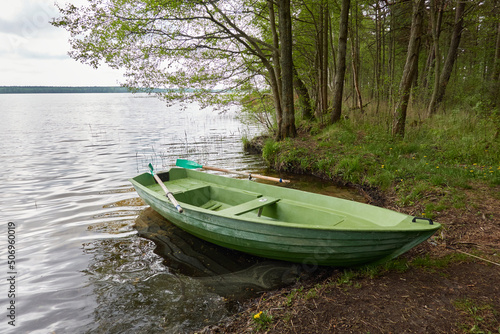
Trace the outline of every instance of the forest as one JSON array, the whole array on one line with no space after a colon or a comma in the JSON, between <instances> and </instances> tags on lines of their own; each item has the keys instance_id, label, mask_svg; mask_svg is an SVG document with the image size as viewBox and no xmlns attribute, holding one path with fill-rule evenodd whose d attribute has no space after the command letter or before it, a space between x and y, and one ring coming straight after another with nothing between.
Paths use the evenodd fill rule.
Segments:
<instances>
[{"instance_id":1,"label":"forest","mask_svg":"<svg viewBox=\"0 0 500 334\"><path fill-rule=\"evenodd\" d=\"M277 139L296 136L298 120L319 121L324 124L336 123L343 117L368 112L390 116L392 135L405 137L408 108L417 110L420 121L438 113L465 106L474 112L492 114L498 130L498 112L500 84L500 2L496 0L480 1L423 0L399 1L328 0L164 1L159 0L127 1L91 0L86 7L67 6L59 8L61 15L51 23L71 32L72 58L96 67L103 62L126 70L126 86L135 89L161 89L176 88L175 92L161 94L168 99L197 98L207 103L222 104L232 101L258 104L258 112L266 112L269 124ZM211 94L213 89L226 89L229 94ZM183 94L183 89L196 88L197 94Z\"/></svg>"}]
</instances>

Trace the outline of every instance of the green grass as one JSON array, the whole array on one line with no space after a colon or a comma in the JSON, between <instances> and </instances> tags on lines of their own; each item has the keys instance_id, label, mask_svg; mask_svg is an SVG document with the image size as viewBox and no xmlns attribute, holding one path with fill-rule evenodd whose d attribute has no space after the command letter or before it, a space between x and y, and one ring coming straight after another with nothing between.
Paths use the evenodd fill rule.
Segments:
<instances>
[{"instance_id":1,"label":"green grass","mask_svg":"<svg viewBox=\"0 0 500 334\"><path fill-rule=\"evenodd\" d=\"M456 309L463 312L468 319L467 323L462 323L458 324L460 328L464 330L464 332L475 333L500 333L500 326L496 320L498 316L498 313L492 305L480 303L469 298L461 298L453 301L453 304Z\"/></svg>"},{"instance_id":2,"label":"green grass","mask_svg":"<svg viewBox=\"0 0 500 334\"><path fill-rule=\"evenodd\" d=\"M421 214L432 216L441 210L452 207L461 208L465 206L463 189L469 189L478 183L494 186L500 185L500 139L495 137L498 125L482 113L475 113L471 110L451 112L445 115L437 115L420 122L409 118L405 140L394 139L390 134L389 118L369 113L342 121L324 128L312 127L314 135L308 134L296 139L290 139L280 142L269 141L265 144L263 155L270 165L280 170L296 172L298 168L305 172L316 172L349 182L395 191L400 205L412 205L418 201L423 202L424 210Z\"/></svg>"},{"instance_id":3,"label":"green grass","mask_svg":"<svg viewBox=\"0 0 500 334\"><path fill-rule=\"evenodd\" d=\"M428 270L434 272L446 267L453 263L455 263L471 261L471 258L464 254L458 253L453 253L440 258L431 257L428 255L416 257L410 260L400 257L391 260L381 264L373 265L367 265L356 268L345 269L336 281L336 285L340 286L344 285L349 286L353 285L357 279L365 278L374 279L390 272L394 272L403 273L412 268L418 268Z\"/></svg>"},{"instance_id":4,"label":"green grass","mask_svg":"<svg viewBox=\"0 0 500 334\"><path fill-rule=\"evenodd\" d=\"M343 272L338 278L336 284L339 286L345 285L347 286L351 286L356 278L360 277L360 273L355 270L351 269L347 269L343 271Z\"/></svg>"},{"instance_id":5,"label":"green grass","mask_svg":"<svg viewBox=\"0 0 500 334\"><path fill-rule=\"evenodd\" d=\"M301 298L302 293L304 288L302 285L301 287L297 289L293 289L287 296L287 306L291 306L296 299Z\"/></svg>"},{"instance_id":6,"label":"green grass","mask_svg":"<svg viewBox=\"0 0 500 334\"><path fill-rule=\"evenodd\" d=\"M459 253L456 253L448 255L438 258L431 257L428 255L423 256L414 258L411 262L410 265L414 267L423 268L431 271L435 271L447 267L450 263L457 262L461 262L470 260L466 255Z\"/></svg>"}]
</instances>

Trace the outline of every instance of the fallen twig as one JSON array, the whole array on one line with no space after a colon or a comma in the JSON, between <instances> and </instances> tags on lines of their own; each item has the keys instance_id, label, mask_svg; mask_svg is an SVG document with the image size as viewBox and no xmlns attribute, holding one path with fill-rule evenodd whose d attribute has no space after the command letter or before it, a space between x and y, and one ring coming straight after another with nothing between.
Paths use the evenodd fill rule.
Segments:
<instances>
[{"instance_id":1,"label":"fallen twig","mask_svg":"<svg viewBox=\"0 0 500 334\"><path fill-rule=\"evenodd\" d=\"M453 247L447 245L446 248L454 250L469 256L482 260L495 265L500 266L500 263L495 262L478 256L462 251Z\"/></svg>"}]
</instances>

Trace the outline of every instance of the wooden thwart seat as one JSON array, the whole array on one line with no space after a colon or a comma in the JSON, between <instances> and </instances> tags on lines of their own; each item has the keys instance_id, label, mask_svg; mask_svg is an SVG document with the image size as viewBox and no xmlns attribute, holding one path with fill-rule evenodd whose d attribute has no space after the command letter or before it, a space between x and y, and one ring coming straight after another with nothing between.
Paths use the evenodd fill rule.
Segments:
<instances>
[{"instance_id":1,"label":"wooden thwart seat","mask_svg":"<svg viewBox=\"0 0 500 334\"><path fill-rule=\"evenodd\" d=\"M274 198L266 196L263 196L247 202L225 209L220 212L222 213L232 215L240 215L252 211L256 209L260 209L258 215L260 216L263 207L277 202L281 199L277 198Z\"/></svg>"}]
</instances>

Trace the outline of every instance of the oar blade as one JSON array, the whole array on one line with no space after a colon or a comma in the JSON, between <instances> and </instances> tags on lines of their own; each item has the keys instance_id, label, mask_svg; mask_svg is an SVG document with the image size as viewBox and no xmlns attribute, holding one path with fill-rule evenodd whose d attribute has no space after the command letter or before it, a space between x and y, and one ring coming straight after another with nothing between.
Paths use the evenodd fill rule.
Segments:
<instances>
[{"instance_id":1,"label":"oar blade","mask_svg":"<svg viewBox=\"0 0 500 334\"><path fill-rule=\"evenodd\" d=\"M149 165L148 164L150 171L150 172L153 176L154 174L154 169L152 164L150 162Z\"/></svg>"},{"instance_id":2,"label":"oar blade","mask_svg":"<svg viewBox=\"0 0 500 334\"><path fill-rule=\"evenodd\" d=\"M177 159L176 164L176 166L188 169L195 169L202 168L203 166L193 161L182 159Z\"/></svg>"}]
</instances>

